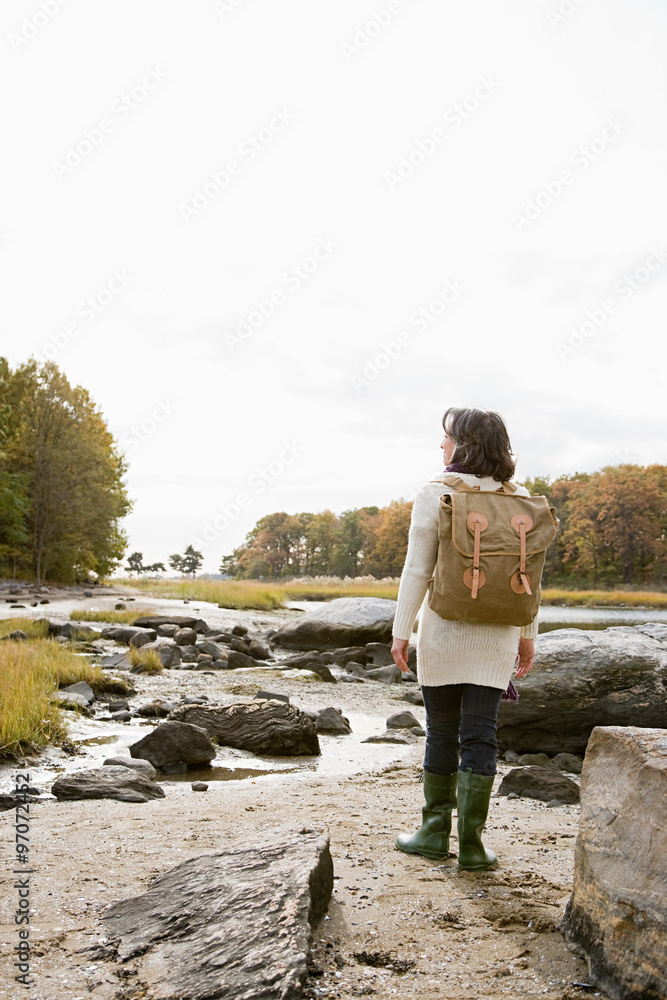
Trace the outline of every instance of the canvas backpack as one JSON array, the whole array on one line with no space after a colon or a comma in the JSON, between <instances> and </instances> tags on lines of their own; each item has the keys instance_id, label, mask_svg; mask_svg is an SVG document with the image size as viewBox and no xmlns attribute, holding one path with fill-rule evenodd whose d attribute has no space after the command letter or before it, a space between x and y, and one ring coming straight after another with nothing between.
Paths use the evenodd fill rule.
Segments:
<instances>
[{"instance_id":1,"label":"canvas backpack","mask_svg":"<svg viewBox=\"0 0 667 1000\"><path fill-rule=\"evenodd\" d=\"M555 537L560 523L546 496L526 496L518 494L513 483L505 482L497 490L481 490L479 486L470 486L458 476L450 475L434 481L447 483L454 492L441 495L439 501L438 553L433 577L429 583L428 606L441 617L448 620L521 626L529 624L538 612L541 593L540 583L547 549Z\"/></svg>"}]
</instances>

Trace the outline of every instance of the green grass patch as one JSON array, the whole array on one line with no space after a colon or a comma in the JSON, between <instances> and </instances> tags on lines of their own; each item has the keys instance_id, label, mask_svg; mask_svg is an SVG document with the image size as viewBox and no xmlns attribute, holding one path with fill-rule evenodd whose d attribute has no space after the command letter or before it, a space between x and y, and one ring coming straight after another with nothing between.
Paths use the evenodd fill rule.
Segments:
<instances>
[{"instance_id":1,"label":"green grass patch","mask_svg":"<svg viewBox=\"0 0 667 1000\"><path fill-rule=\"evenodd\" d=\"M66 649L53 639L37 638L32 641L3 641L0 645L0 758L15 758L38 751L51 742L58 742L66 737L67 729L60 704L51 700L54 690L82 680L86 680L97 694L109 691L120 694L119 685L130 691L130 686L105 674L100 667L95 667L86 659Z\"/></svg>"},{"instance_id":2,"label":"green grass patch","mask_svg":"<svg viewBox=\"0 0 667 1000\"><path fill-rule=\"evenodd\" d=\"M141 616L155 614L154 609L146 608L134 608L136 609L116 610L110 610L104 611L88 609L77 609L72 612L70 618L74 620L89 622L100 622L112 624L133 624L136 619Z\"/></svg>"}]
</instances>

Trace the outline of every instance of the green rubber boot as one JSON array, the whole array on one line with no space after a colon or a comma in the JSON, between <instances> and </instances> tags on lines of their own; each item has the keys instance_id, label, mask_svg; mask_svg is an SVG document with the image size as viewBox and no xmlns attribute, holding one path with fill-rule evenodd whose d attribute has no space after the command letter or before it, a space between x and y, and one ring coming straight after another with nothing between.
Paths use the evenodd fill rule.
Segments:
<instances>
[{"instance_id":1,"label":"green rubber boot","mask_svg":"<svg viewBox=\"0 0 667 1000\"><path fill-rule=\"evenodd\" d=\"M441 859L449 854L449 840L452 821L451 814L456 802L456 793L458 772L450 775L439 775L424 771L423 782L425 804L422 810L422 827L412 835L400 834L395 842L396 847L403 852L411 854L419 854L431 859Z\"/></svg>"},{"instance_id":2,"label":"green rubber boot","mask_svg":"<svg viewBox=\"0 0 667 1000\"><path fill-rule=\"evenodd\" d=\"M459 852L458 863L459 868L470 870L482 870L498 866L497 856L491 851L485 849L480 838L487 818L491 794L495 775L480 775L469 770L459 771L457 803Z\"/></svg>"}]
</instances>

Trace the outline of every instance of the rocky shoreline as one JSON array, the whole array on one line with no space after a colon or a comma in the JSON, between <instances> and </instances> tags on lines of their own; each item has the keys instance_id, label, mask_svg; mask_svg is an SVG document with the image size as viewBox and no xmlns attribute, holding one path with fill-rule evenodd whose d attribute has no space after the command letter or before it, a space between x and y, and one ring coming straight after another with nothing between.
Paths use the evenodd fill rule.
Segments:
<instances>
[{"instance_id":1,"label":"rocky shoreline","mask_svg":"<svg viewBox=\"0 0 667 1000\"><path fill-rule=\"evenodd\" d=\"M350 718L352 733L319 733L325 753L299 766L261 772L250 767L239 780L210 780L204 793L194 787L204 772L157 775L163 794L146 802L97 798L82 800L39 798L32 803L31 833L34 868L34 971L39 987L33 1000L68 1000L89 994L108 1000L160 996L140 960L103 958L107 904L135 896L179 862L232 845L240 834L260 841L268 824L296 825L329 835L334 872L333 892L326 917L315 929L303 996L490 997L550 997L567 1000L587 994L585 963L570 952L557 928L572 890L573 853L579 818L577 756L559 760L552 752L535 760L508 749L500 763L485 837L502 861L497 872L458 873L454 856L439 864L394 850L395 835L418 826L422 800L419 776L424 741L411 726L392 730L387 720L408 710L419 725L424 720L416 683L368 677L368 670L384 669L363 662L366 644L335 660L336 648L309 662L329 668L335 683L297 661L288 648L272 661L230 668L202 648L185 669L169 668L156 675L119 671L138 689L128 708L161 700L187 719L186 698L193 709L252 704L259 693L282 695L315 725L319 716ZM236 624L244 636L278 649L271 631L283 622L297 622L299 613L222 612L210 627L231 635ZM115 745L127 748L161 722L130 714L130 720L77 719L74 725L128 734ZM82 770L90 770L89 745L68 758L53 750L46 761L24 762L39 775L80 761ZM262 759L217 747L215 763L240 770ZM183 603L152 600L148 606L162 617L182 613ZM96 746L98 764L115 755L113 743ZM544 773L563 782L557 794L544 785ZM187 614L206 620L208 609L199 601ZM384 732L398 741L378 744L363 742ZM356 755L355 772L345 772L342 758ZM4 897L10 896L11 876L3 873ZM115 762L105 770L121 773L131 769ZM197 633L193 645L214 639ZM374 732L359 732L361 717ZM6 824L2 831L9 852L10 832ZM176 633L147 639L174 641ZM521 786L516 776L542 785ZM328 774L326 760L342 765Z\"/></svg>"}]
</instances>

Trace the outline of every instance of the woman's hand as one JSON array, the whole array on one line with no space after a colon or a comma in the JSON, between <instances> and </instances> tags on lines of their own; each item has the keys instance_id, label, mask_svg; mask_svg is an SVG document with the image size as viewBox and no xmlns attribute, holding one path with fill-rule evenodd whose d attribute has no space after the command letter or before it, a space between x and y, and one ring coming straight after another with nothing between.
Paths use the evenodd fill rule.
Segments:
<instances>
[{"instance_id":1,"label":"woman's hand","mask_svg":"<svg viewBox=\"0 0 667 1000\"><path fill-rule=\"evenodd\" d=\"M517 678L521 677L528 673L533 666L534 662L534 640L521 637L519 639L519 664L515 674Z\"/></svg>"},{"instance_id":2,"label":"woman's hand","mask_svg":"<svg viewBox=\"0 0 667 1000\"><path fill-rule=\"evenodd\" d=\"M405 640L394 638L391 647L391 654L395 663L403 673L411 672L407 662L409 640Z\"/></svg>"}]
</instances>

